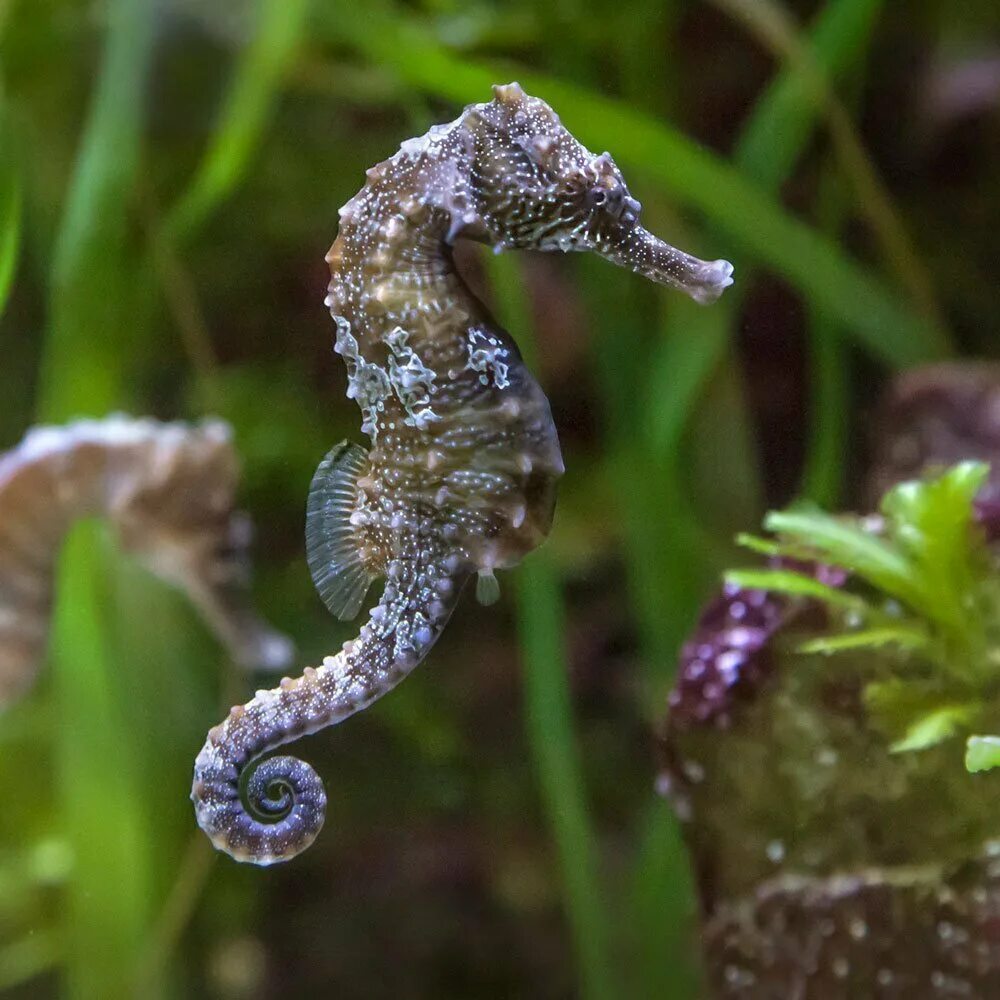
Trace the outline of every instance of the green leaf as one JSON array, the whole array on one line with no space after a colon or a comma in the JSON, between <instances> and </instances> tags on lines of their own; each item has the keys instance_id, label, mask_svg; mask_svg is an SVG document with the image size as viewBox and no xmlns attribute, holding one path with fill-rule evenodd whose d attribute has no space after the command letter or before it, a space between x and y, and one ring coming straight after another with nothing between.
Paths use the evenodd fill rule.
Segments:
<instances>
[{"instance_id":1,"label":"green leaf","mask_svg":"<svg viewBox=\"0 0 1000 1000\"><path fill-rule=\"evenodd\" d=\"M1000 737L988 735L986 736L970 736L966 744L965 767L970 773L974 773L995 768L1000 765Z\"/></svg>"},{"instance_id":2,"label":"green leaf","mask_svg":"<svg viewBox=\"0 0 1000 1000\"><path fill-rule=\"evenodd\" d=\"M771 557L777 557L786 553L780 542L747 533L739 533L736 537L737 544L759 554Z\"/></svg>"},{"instance_id":3,"label":"green leaf","mask_svg":"<svg viewBox=\"0 0 1000 1000\"><path fill-rule=\"evenodd\" d=\"M590 1000L599 1000L616 995L609 946L610 931L599 885L596 836L589 815L574 728L563 636L565 632L564 611L557 575L542 553L516 572L516 591L524 670L526 726L543 802L553 834L563 880L568 916L580 971L580 993Z\"/></svg>"},{"instance_id":4,"label":"green leaf","mask_svg":"<svg viewBox=\"0 0 1000 1000\"><path fill-rule=\"evenodd\" d=\"M913 680L892 677L885 680L869 682L864 691L865 707L875 724L891 741L891 752L901 752L926 748L940 742L971 723L980 711L980 704L972 701L956 701L953 694L941 682L940 678Z\"/></svg>"},{"instance_id":5,"label":"green leaf","mask_svg":"<svg viewBox=\"0 0 1000 1000\"><path fill-rule=\"evenodd\" d=\"M976 573L975 558L972 544L973 500L989 476L989 465L976 462L963 462L951 468L937 478L900 483L884 496L881 507L888 521L889 533L901 549L905 551L927 596L923 611L929 618L940 621L960 634L967 631L970 592Z\"/></svg>"},{"instance_id":6,"label":"green leaf","mask_svg":"<svg viewBox=\"0 0 1000 1000\"><path fill-rule=\"evenodd\" d=\"M12 164L7 163L5 156L0 155L0 316L2 316L13 284L21 242L22 212L22 192L18 177ZM6 138L2 116L0 112L0 143Z\"/></svg>"},{"instance_id":7,"label":"green leaf","mask_svg":"<svg viewBox=\"0 0 1000 1000\"><path fill-rule=\"evenodd\" d=\"M259 0L256 29L251 41L243 50L213 133L212 141L190 185L178 201L165 222L164 229L170 241L180 241L196 229L210 213L236 186L245 173L247 164L256 148L278 94L283 77L299 46L305 25L310 0Z\"/></svg>"},{"instance_id":8,"label":"green leaf","mask_svg":"<svg viewBox=\"0 0 1000 1000\"><path fill-rule=\"evenodd\" d=\"M903 738L891 744L890 749L892 753L898 753L925 749L935 745L954 735L957 730L968 721L974 711L974 706L964 705L946 705L931 711L912 722Z\"/></svg>"},{"instance_id":9,"label":"green leaf","mask_svg":"<svg viewBox=\"0 0 1000 1000\"><path fill-rule=\"evenodd\" d=\"M889 542L873 535L855 522L817 511L770 512L765 519L765 527L775 533L790 536L815 554L819 561L844 568L861 577L876 588L917 608L927 605L926 596L914 576L913 568L901 552Z\"/></svg>"},{"instance_id":10,"label":"green leaf","mask_svg":"<svg viewBox=\"0 0 1000 1000\"><path fill-rule=\"evenodd\" d=\"M794 66L789 66L773 80L755 106L749 123L736 147L735 160L764 187L775 191L791 171L797 158L813 133L818 113L813 87ZM809 45L815 65L833 81L856 63L867 48L885 0L828 0L821 8L805 41Z\"/></svg>"},{"instance_id":11,"label":"green leaf","mask_svg":"<svg viewBox=\"0 0 1000 1000\"><path fill-rule=\"evenodd\" d=\"M819 637L802 643L798 648L801 653L820 653L827 654L862 648L877 648L889 645L896 645L909 650L924 650L929 646L930 637L920 628L901 625L873 628Z\"/></svg>"},{"instance_id":12,"label":"green leaf","mask_svg":"<svg viewBox=\"0 0 1000 1000\"><path fill-rule=\"evenodd\" d=\"M848 612L866 617L879 617L879 613L863 599L848 592L831 587L809 576L790 570L767 569L731 571L725 574L725 582L747 589L763 590L795 597L816 599Z\"/></svg>"}]
</instances>

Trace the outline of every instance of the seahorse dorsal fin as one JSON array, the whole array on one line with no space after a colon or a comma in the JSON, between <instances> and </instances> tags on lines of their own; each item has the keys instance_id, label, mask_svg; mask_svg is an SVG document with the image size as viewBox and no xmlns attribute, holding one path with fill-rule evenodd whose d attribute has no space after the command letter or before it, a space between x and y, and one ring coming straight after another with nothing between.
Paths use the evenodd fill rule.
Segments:
<instances>
[{"instance_id":1,"label":"seahorse dorsal fin","mask_svg":"<svg viewBox=\"0 0 1000 1000\"><path fill-rule=\"evenodd\" d=\"M362 446L344 440L334 447L320 463L312 480L308 498L306 524L306 545L307 559L313 581L323 602L334 615L343 620L355 618L374 578L362 563L356 528L350 521L357 499L357 480L367 463L368 453Z\"/></svg>"}]
</instances>

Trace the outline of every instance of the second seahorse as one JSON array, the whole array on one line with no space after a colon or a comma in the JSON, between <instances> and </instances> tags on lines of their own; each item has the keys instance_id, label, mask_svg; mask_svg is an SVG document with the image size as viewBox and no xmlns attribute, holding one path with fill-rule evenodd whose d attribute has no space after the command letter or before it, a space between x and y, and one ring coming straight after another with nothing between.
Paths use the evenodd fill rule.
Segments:
<instances>
[{"instance_id":1,"label":"second seahorse","mask_svg":"<svg viewBox=\"0 0 1000 1000\"><path fill-rule=\"evenodd\" d=\"M341 721L391 689L425 657L447 623L467 579L478 573L477 595L486 603L497 597L494 569L513 567L548 535L562 459L547 399L522 360L515 343L474 296L455 269L451 247L459 236L484 242L496 249L587 250L708 303L732 283L732 266L724 261L705 262L666 245L638 224L640 209L609 154L593 155L564 128L552 108L514 84L494 87L494 100L468 107L457 120L403 143L396 155L368 170L366 186L341 209L341 230L327 257L332 275L326 302L338 327L335 348L347 364L350 397L358 402L371 449L345 442L331 450L314 477L307 507L307 551L314 582L330 610L344 619L356 616L373 581L385 577L384 591L356 638L318 666L235 709L210 734L196 762L192 795L199 823L217 847L241 861L265 865L289 859L311 845L323 823L326 798L321 780L309 765L293 757L259 758L278 746Z\"/></svg>"}]
</instances>

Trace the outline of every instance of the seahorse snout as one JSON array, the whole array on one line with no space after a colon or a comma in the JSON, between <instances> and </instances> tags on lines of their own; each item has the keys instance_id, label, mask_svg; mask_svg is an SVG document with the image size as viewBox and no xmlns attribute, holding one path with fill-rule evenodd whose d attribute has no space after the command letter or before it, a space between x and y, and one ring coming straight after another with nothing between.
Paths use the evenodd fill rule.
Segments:
<instances>
[{"instance_id":1,"label":"seahorse snout","mask_svg":"<svg viewBox=\"0 0 1000 1000\"><path fill-rule=\"evenodd\" d=\"M638 224L630 228L623 228L618 239L596 248L601 255L616 264L630 269L653 281L679 289L701 304L713 303L733 281L733 265L726 260L704 261L668 244Z\"/></svg>"},{"instance_id":2,"label":"seahorse snout","mask_svg":"<svg viewBox=\"0 0 1000 1000\"><path fill-rule=\"evenodd\" d=\"M722 259L704 263L699 284L692 285L688 291L692 298L700 304L709 304L717 300L725 289L733 284L733 277L734 267L729 261Z\"/></svg>"}]
</instances>

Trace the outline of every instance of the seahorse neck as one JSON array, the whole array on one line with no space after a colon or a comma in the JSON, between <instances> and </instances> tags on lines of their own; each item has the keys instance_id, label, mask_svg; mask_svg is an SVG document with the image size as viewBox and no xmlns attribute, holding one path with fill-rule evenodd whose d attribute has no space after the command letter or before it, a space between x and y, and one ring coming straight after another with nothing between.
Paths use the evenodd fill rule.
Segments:
<instances>
[{"instance_id":1,"label":"seahorse neck","mask_svg":"<svg viewBox=\"0 0 1000 1000\"><path fill-rule=\"evenodd\" d=\"M340 209L341 230L327 257L332 272L327 303L333 313L348 321L364 355L377 346L399 325L417 342L428 333L440 337L447 325L455 335L463 334L462 315L479 314L483 309L456 271L452 253L453 242L460 234L482 239L481 223L469 199L471 162L453 127L412 148L406 145L397 154L368 171L368 183ZM426 319L448 315L449 324L431 323L429 331L424 329Z\"/></svg>"}]
</instances>

